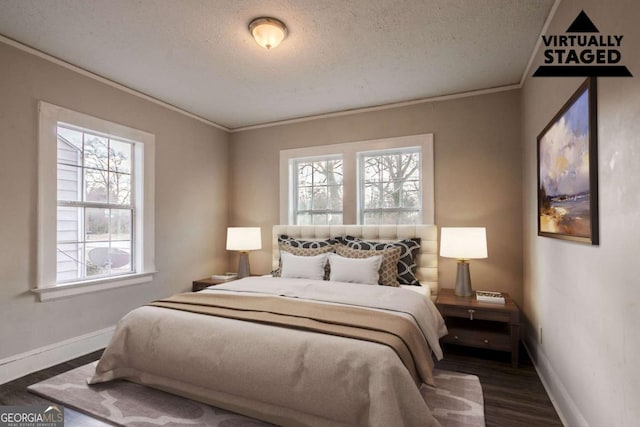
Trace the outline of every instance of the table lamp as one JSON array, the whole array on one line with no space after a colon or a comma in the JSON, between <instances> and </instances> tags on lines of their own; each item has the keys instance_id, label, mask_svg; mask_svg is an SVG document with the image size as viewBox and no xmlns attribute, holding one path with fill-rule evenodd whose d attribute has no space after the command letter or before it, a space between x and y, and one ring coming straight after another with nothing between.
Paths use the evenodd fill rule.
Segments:
<instances>
[{"instance_id":1,"label":"table lamp","mask_svg":"<svg viewBox=\"0 0 640 427\"><path fill-rule=\"evenodd\" d=\"M486 228L482 227L441 227L440 257L457 258L457 274L454 295L467 297L472 295L472 291L468 259L473 259L488 258L486 235Z\"/></svg>"},{"instance_id":2,"label":"table lamp","mask_svg":"<svg viewBox=\"0 0 640 427\"><path fill-rule=\"evenodd\" d=\"M226 250L231 250L240 251L240 257L237 277L242 278L250 276L250 268L248 255L248 251L261 249L261 231L259 227L228 227L227 232Z\"/></svg>"}]
</instances>

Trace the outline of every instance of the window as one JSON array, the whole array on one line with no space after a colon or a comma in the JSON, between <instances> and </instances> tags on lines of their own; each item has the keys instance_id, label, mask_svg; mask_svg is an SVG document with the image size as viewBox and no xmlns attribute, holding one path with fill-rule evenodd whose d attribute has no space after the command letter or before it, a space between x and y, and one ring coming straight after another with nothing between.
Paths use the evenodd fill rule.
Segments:
<instances>
[{"instance_id":1,"label":"window","mask_svg":"<svg viewBox=\"0 0 640 427\"><path fill-rule=\"evenodd\" d=\"M284 224L310 225L323 224L401 224L434 223L433 134L422 134L403 137L283 150L280 154L280 221Z\"/></svg>"},{"instance_id":2,"label":"window","mask_svg":"<svg viewBox=\"0 0 640 427\"><path fill-rule=\"evenodd\" d=\"M292 203L292 223L297 225L342 224L343 214L343 165L342 156L331 156L322 158L296 159L291 160L291 181L293 198Z\"/></svg>"},{"instance_id":3,"label":"window","mask_svg":"<svg viewBox=\"0 0 640 427\"><path fill-rule=\"evenodd\" d=\"M420 223L422 206L421 197L421 151L419 146L405 149L358 153L359 161L358 169L359 199L359 218L361 224L413 224Z\"/></svg>"},{"instance_id":4,"label":"window","mask_svg":"<svg viewBox=\"0 0 640 427\"><path fill-rule=\"evenodd\" d=\"M134 142L112 138L59 122L57 129L57 284L95 277L104 277L135 272L132 249L135 243L132 228L135 211L135 195L132 188Z\"/></svg>"},{"instance_id":5,"label":"window","mask_svg":"<svg viewBox=\"0 0 640 427\"><path fill-rule=\"evenodd\" d=\"M153 188L154 138L151 134L62 108L45 102L39 102L39 201L38 210L39 232L37 292L42 300L54 299L92 291L149 281L154 270L153 259L154 229Z\"/></svg>"}]
</instances>

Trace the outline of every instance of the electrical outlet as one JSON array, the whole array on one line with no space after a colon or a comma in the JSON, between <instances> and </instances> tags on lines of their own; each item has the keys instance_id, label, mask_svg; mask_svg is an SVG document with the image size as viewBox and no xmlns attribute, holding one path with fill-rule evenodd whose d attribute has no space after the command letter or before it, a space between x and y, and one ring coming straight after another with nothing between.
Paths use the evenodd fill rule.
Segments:
<instances>
[{"instance_id":1,"label":"electrical outlet","mask_svg":"<svg viewBox=\"0 0 640 427\"><path fill-rule=\"evenodd\" d=\"M539 345L542 345L543 343L543 330L541 326L540 326L538 330L538 341Z\"/></svg>"}]
</instances>

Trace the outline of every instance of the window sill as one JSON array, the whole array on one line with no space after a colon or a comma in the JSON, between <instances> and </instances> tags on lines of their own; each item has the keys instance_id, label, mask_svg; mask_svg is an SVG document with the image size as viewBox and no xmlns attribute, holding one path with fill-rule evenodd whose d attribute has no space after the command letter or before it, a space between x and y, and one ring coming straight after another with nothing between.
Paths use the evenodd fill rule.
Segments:
<instances>
[{"instance_id":1,"label":"window sill","mask_svg":"<svg viewBox=\"0 0 640 427\"><path fill-rule=\"evenodd\" d=\"M127 286L139 284L152 281L154 272L149 272L122 276L99 279L88 281L67 283L49 287L32 289L32 292L38 294L39 301L43 302L61 299L89 293L107 290Z\"/></svg>"}]
</instances>

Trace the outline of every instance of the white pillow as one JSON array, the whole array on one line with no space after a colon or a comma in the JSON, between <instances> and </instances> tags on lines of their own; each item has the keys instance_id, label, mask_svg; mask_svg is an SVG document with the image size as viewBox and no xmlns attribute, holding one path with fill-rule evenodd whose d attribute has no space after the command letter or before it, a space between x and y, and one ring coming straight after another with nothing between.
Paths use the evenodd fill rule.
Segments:
<instances>
[{"instance_id":1,"label":"white pillow","mask_svg":"<svg viewBox=\"0 0 640 427\"><path fill-rule=\"evenodd\" d=\"M281 272L281 277L286 278L300 278L318 280L323 280L325 272L325 267L327 260L327 253L314 256L298 256L285 252L281 252L282 267Z\"/></svg>"},{"instance_id":2,"label":"white pillow","mask_svg":"<svg viewBox=\"0 0 640 427\"><path fill-rule=\"evenodd\" d=\"M330 270L330 281L348 282L374 285L378 285L379 275L379 271L382 260L382 255L359 259L344 257L331 252L329 255Z\"/></svg>"}]
</instances>

